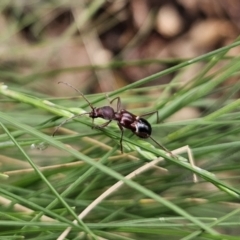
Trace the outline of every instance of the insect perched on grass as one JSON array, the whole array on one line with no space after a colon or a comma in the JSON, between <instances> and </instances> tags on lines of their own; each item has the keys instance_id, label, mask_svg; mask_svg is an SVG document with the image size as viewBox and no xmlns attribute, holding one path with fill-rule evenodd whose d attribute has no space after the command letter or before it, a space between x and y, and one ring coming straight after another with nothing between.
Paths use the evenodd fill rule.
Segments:
<instances>
[{"instance_id":1,"label":"insect perched on grass","mask_svg":"<svg viewBox=\"0 0 240 240\"><path fill-rule=\"evenodd\" d=\"M152 129L150 123L145 119L141 117L151 115L158 112L156 111L137 116L126 110L121 108L121 100L119 96L111 100L110 103L111 105L116 99L117 103L117 107L116 111L110 106L105 106L97 108L92 105L84 95L77 89L71 85L65 82L58 82L68 86L72 88L78 92L85 100L89 106L92 110L86 113L76 115L63 121L56 129L53 134L53 137L60 127L68 121L86 114L88 114L91 119L92 117L93 127L102 128L106 127L112 120L116 121L121 132L120 143L121 152L123 153L123 147L122 145L124 128L131 130L134 134L141 138L149 138L153 141L160 147L173 156L171 152L151 137ZM94 118L102 118L108 121L101 125L94 126Z\"/></svg>"}]
</instances>

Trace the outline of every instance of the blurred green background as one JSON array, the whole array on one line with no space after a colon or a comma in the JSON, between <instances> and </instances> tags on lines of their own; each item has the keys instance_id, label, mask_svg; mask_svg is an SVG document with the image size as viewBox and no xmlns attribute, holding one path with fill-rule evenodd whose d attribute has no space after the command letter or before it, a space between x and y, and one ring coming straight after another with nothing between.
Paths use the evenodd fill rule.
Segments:
<instances>
[{"instance_id":1,"label":"blurred green background","mask_svg":"<svg viewBox=\"0 0 240 240\"><path fill-rule=\"evenodd\" d=\"M99 0L37 1L32 0L11 1L5 0L0 2L0 124L0 239L111 239L115 240L146 239L239 239L239 168L239 118L239 74L240 66L239 55L240 7L237 0L202 1L192 0L159 1L153 0L123 0L107 1ZM140 139L128 130L124 130L124 155L119 151L120 132L115 121L104 129L92 129L92 120L86 115L68 122L52 137L55 127L73 114L80 114L91 110L82 97L70 87L57 82L67 82L81 91L95 107L109 105L108 98L121 97L122 107L137 115L157 110L160 118L158 123L155 115L146 118L152 125L152 137L172 151L188 145L192 150L197 168L188 164L189 155L183 154L178 157L167 156L151 139ZM165 158L143 173L136 173L137 169L159 157ZM113 187L119 179L125 181L125 185L118 189ZM64 238L62 234L69 225L72 229ZM89 212L85 212L95 199L99 199ZM198 182L194 183L192 179L193 173L198 174ZM122 178L126 175L134 173L130 181ZM111 192L105 199L98 198L107 191ZM94 124L102 124L105 120L97 119Z\"/></svg>"}]
</instances>

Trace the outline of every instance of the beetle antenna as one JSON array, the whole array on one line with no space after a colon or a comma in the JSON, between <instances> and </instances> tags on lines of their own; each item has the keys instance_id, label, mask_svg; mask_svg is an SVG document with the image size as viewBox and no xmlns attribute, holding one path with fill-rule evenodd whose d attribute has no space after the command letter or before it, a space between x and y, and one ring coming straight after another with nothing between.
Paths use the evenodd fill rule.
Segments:
<instances>
[{"instance_id":1,"label":"beetle antenna","mask_svg":"<svg viewBox=\"0 0 240 240\"><path fill-rule=\"evenodd\" d=\"M59 81L58 84L61 83L66 85L72 88L82 96L92 109L93 111L94 107L93 106L89 101L84 95L82 92L81 92L76 88L70 84L65 82Z\"/></svg>"},{"instance_id":2,"label":"beetle antenna","mask_svg":"<svg viewBox=\"0 0 240 240\"><path fill-rule=\"evenodd\" d=\"M169 150L161 144L155 140L155 139L150 136L148 137L154 142L161 148L171 155L173 158L174 156L174 154Z\"/></svg>"}]
</instances>

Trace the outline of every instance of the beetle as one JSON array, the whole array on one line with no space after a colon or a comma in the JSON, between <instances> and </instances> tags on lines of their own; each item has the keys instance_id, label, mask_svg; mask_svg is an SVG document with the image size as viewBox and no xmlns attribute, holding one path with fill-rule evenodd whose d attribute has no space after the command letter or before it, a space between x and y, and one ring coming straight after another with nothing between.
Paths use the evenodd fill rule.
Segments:
<instances>
[{"instance_id":1,"label":"beetle","mask_svg":"<svg viewBox=\"0 0 240 240\"><path fill-rule=\"evenodd\" d=\"M85 113L76 115L63 121L56 129L53 134L53 137L60 127L68 121L72 119L83 115L88 114L90 118L92 118L93 127L99 128L103 128L110 124L112 121L116 121L121 132L120 143L120 149L123 154L123 147L122 145L124 128L131 130L137 136L144 139L149 138L153 141L160 147L167 152L173 156L171 152L151 137L152 128L149 122L142 117L157 113L157 116L159 119L157 111L151 112L138 116L126 110L121 108L121 100L119 96L111 100L110 103L111 105L115 101L117 101L117 107L116 111L110 106L94 107L84 95L79 90L68 83L64 82L58 82L66 85L72 88L78 92L84 99L88 104L92 111ZM98 125L94 126L94 118L102 118L108 121L102 124L103 125Z\"/></svg>"}]
</instances>

